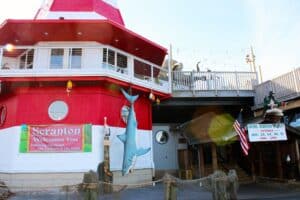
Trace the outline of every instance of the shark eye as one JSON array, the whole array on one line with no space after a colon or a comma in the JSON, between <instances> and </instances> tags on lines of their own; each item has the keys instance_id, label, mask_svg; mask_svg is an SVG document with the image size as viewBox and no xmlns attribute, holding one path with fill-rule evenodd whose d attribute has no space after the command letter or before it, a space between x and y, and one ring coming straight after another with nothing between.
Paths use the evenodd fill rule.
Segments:
<instances>
[{"instance_id":1,"label":"shark eye","mask_svg":"<svg viewBox=\"0 0 300 200\"><path fill-rule=\"evenodd\" d=\"M124 105L121 109L121 117L124 123L127 124L128 114L129 116L129 110L130 108L126 105Z\"/></svg>"}]
</instances>

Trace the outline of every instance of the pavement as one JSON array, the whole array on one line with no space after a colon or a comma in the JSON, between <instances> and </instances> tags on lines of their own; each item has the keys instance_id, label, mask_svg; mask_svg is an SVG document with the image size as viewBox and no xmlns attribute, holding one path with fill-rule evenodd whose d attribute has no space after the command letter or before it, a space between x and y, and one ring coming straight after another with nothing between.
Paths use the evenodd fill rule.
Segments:
<instances>
[{"instance_id":1,"label":"pavement","mask_svg":"<svg viewBox=\"0 0 300 200\"><path fill-rule=\"evenodd\" d=\"M285 187L269 187L264 185L256 184L248 184L246 185L241 185L238 191L238 199L245 200L265 200L270 199L275 200L279 199L290 200L300 200L300 189L292 189ZM141 188L130 189L126 189L116 193L111 194L107 194L99 196L98 199L105 200L116 200L114 199L123 200L164 200L164 188L163 184L158 184L154 186L149 186ZM77 192L63 192L54 190L52 191L28 192L23 192L17 193L10 197L9 200L79 200L84 199L84 195ZM196 184L189 184L187 185L182 185L178 187L177 196L177 200L211 200L212 196L210 192Z\"/></svg>"}]
</instances>

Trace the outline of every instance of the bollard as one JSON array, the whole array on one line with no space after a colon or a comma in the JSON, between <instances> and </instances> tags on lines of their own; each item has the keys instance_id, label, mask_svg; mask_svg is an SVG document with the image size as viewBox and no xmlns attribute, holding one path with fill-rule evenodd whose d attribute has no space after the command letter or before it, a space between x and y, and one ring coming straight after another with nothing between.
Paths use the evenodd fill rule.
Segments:
<instances>
[{"instance_id":1,"label":"bollard","mask_svg":"<svg viewBox=\"0 0 300 200\"><path fill-rule=\"evenodd\" d=\"M165 200L177 200L177 189L176 180L173 178L168 174L166 174L163 179L164 179L165 189Z\"/></svg>"},{"instance_id":2,"label":"bollard","mask_svg":"<svg viewBox=\"0 0 300 200\"><path fill-rule=\"evenodd\" d=\"M82 188L84 192L84 200L97 200L98 195L99 191L99 187L98 178L96 173L92 171L88 171L90 172L84 174L83 183L83 188Z\"/></svg>"},{"instance_id":3,"label":"bollard","mask_svg":"<svg viewBox=\"0 0 300 200\"><path fill-rule=\"evenodd\" d=\"M237 191L239 186L238 183L238 179L237 174L235 170L229 170L228 175L229 184L228 187L229 198L232 200L237 200Z\"/></svg>"}]
</instances>

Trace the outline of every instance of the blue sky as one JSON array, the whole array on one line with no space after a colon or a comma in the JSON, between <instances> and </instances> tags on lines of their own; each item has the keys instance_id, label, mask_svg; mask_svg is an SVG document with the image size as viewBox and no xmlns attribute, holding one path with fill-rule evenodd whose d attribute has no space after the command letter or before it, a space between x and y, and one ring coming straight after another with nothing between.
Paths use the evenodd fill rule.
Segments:
<instances>
[{"instance_id":1,"label":"blue sky","mask_svg":"<svg viewBox=\"0 0 300 200\"><path fill-rule=\"evenodd\" d=\"M227 70L247 71L251 68L245 63L245 57L250 51L250 46L253 46L256 56L256 64L262 66L264 81L282 74L300 66L300 16L299 12L300 8L300 1L296 0L191 0L119 0L118 3L124 18L126 26L133 31L140 34L153 41L166 47L172 44L174 57L176 59L184 64L184 70L191 70L195 68L197 62L201 60L201 70L205 70L209 68L212 70ZM43 0L11 0L7 1L1 0L0 7L0 22L7 18L32 18L35 12L39 7Z\"/></svg>"}]
</instances>

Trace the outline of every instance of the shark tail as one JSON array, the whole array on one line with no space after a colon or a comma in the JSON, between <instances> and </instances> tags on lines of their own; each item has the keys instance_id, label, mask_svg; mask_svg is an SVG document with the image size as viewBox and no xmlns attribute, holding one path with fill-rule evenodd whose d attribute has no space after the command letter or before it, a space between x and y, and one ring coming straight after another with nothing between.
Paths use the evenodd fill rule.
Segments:
<instances>
[{"instance_id":1,"label":"shark tail","mask_svg":"<svg viewBox=\"0 0 300 200\"><path fill-rule=\"evenodd\" d=\"M139 96L138 95L134 96L128 94L125 90L121 88L121 91L128 101L132 104L136 101Z\"/></svg>"}]
</instances>

